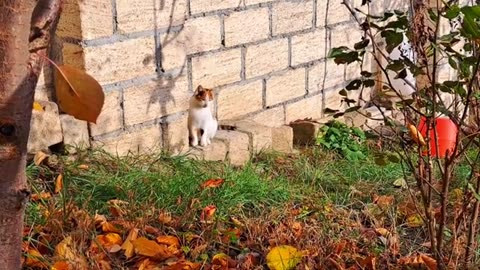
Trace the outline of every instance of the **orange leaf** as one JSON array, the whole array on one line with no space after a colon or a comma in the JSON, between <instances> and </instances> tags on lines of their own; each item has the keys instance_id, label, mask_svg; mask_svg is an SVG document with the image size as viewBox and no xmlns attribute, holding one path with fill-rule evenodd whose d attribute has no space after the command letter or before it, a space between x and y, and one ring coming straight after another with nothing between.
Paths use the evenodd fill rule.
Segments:
<instances>
[{"instance_id":1,"label":"orange leaf","mask_svg":"<svg viewBox=\"0 0 480 270\"><path fill-rule=\"evenodd\" d=\"M104 102L104 94L101 85L92 77L85 72L72 66L66 65L55 65L55 88L59 107L65 112L73 116L78 119L96 123L98 117L102 109Z\"/></svg>"},{"instance_id":2,"label":"orange leaf","mask_svg":"<svg viewBox=\"0 0 480 270\"><path fill-rule=\"evenodd\" d=\"M74 268L71 268L70 264L66 263L68 262L62 261L58 261L60 262L56 262L51 268L51 270L71 270Z\"/></svg>"},{"instance_id":3,"label":"orange leaf","mask_svg":"<svg viewBox=\"0 0 480 270\"><path fill-rule=\"evenodd\" d=\"M120 235L116 233L108 233L104 235L99 235L96 237L96 241L102 245L105 249L109 249L115 245L121 245L122 243L122 239Z\"/></svg>"},{"instance_id":4,"label":"orange leaf","mask_svg":"<svg viewBox=\"0 0 480 270\"><path fill-rule=\"evenodd\" d=\"M373 201L373 203L378 205L381 208L387 208L392 204L394 200L394 196L387 196L383 195L379 196L375 194L372 197Z\"/></svg>"},{"instance_id":5,"label":"orange leaf","mask_svg":"<svg viewBox=\"0 0 480 270\"><path fill-rule=\"evenodd\" d=\"M85 164L82 164L78 165L79 170L80 169L87 170L89 169L89 165Z\"/></svg>"},{"instance_id":6,"label":"orange leaf","mask_svg":"<svg viewBox=\"0 0 480 270\"><path fill-rule=\"evenodd\" d=\"M436 270L437 268L437 264L436 260L424 254L419 254L420 257L423 261L426 266L427 266L428 270Z\"/></svg>"},{"instance_id":7,"label":"orange leaf","mask_svg":"<svg viewBox=\"0 0 480 270\"><path fill-rule=\"evenodd\" d=\"M213 216L217 210L217 207L214 205L209 205L203 209L202 213L200 216L200 221L203 222L210 221L213 217Z\"/></svg>"},{"instance_id":8,"label":"orange leaf","mask_svg":"<svg viewBox=\"0 0 480 270\"><path fill-rule=\"evenodd\" d=\"M407 126L407 127L409 131L410 135L414 141L418 144L425 147L426 143L423 137L420 133L415 126L410 123Z\"/></svg>"},{"instance_id":9,"label":"orange leaf","mask_svg":"<svg viewBox=\"0 0 480 270\"><path fill-rule=\"evenodd\" d=\"M133 228L129 233L125 241L121 247L121 248L126 251L124 253L127 259L131 258L134 254L134 247L132 243L132 241L136 240L137 239L139 230L137 228Z\"/></svg>"},{"instance_id":10,"label":"orange leaf","mask_svg":"<svg viewBox=\"0 0 480 270\"><path fill-rule=\"evenodd\" d=\"M102 225L102 231L106 233L121 233L121 230L116 227L112 224L108 222L103 222Z\"/></svg>"},{"instance_id":11,"label":"orange leaf","mask_svg":"<svg viewBox=\"0 0 480 270\"><path fill-rule=\"evenodd\" d=\"M49 155L41 151L38 151L35 155L33 159L35 165L38 166L49 157Z\"/></svg>"},{"instance_id":12,"label":"orange leaf","mask_svg":"<svg viewBox=\"0 0 480 270\"><path fill-rule=\"evenodd\" d=\"M36 249L30 248L27 253L27 257L25 263L26 266L38 268L42 268L43 269L48 267L44 261L45 260L41 253Z\"/></svg>"},{"instance_id":13,"label":"orange leaf","mask_svg":"<svg viewBox=\"0 0 480 270\"><path fill-rule=\"evenodd\" d=\"M212 259L212 264L214 265L221 266L222 269L227 269L235 267L235 261L232 260L229 256L224 253L220 253L215 255L214 256Z\"/></svg>"},{"instance_id":14,"label":"orange leaf","mask_svg":"<svg viewBox=\"0 0 480 270\"><path fill-rule=\"evenodd\" d=\"M175 263L163 269L168 270L195 270L200 269L201 265L202 264L186 261L178 261L180 262L175 262Z\"/></svg>"},{"instance_id":15,"label":"orange leaf","mask_svg":"<svg viewBox=\"0 0 480 270\"><path fill-rule=\"evenodd\" d=\"M31 195L31 199L32 201L47 200L51 198L52 196L50 192L46 192L42 191L40 193L36 193Z\"/></svg>"},{"instance_id":16,"label":"orange leaf","mask_svg":"<svg viewBox=\"0 0 480 270\"><path fill-rule=\"evenodd\" d=\"M132 241L132 242L135 252L139 255L151 258L158 259L164 259L169 258L171 254L165 246L162 246L156 243L156 242L143 237L142 237Z\"/></svg>"},{"instance_id":17,"label":"orange leaf","mask_svg":"<svg viewBox=\"0 0 480 270\"><path fill-rule=\"evenodd\" d=\"M225 180L223 179L209 179L200 186L203 188L214 188L218 187L223 184Z\"/></svg>"},{"instance_id":18,"label":"orange leaf","mask_svg":"<svg viewBox=\"0 0 480 270\"><path fill-rule=\"evenodd\" d=\"M161 212L158 219L161 224L168 225L172 223L173 219L170 213L165 212Z\"/></svg>"},{"instance_id":19,"label":"orange leaf","mask_svg":"<svg viewBox=\"0 0 480 270\"><path fill-rule=\"evenodd\" d=\"M179 249L180 245L178 238L174 236L160 236L156 238L156 241L160 244L166 245L168 246L172 246Z\"/></svg>"},{"instance_id":20,"label":"orange leaf","mask_svg":"<svg viewBox=\"0 0 480 270\"><path fill-rule=\"evenodd\" d=\"M56 179L55 184L55 188L54 193L56 193L56 194L60 192L63 188L63 175L61 174L59 174Z\"/></svg>"}]
</instances>

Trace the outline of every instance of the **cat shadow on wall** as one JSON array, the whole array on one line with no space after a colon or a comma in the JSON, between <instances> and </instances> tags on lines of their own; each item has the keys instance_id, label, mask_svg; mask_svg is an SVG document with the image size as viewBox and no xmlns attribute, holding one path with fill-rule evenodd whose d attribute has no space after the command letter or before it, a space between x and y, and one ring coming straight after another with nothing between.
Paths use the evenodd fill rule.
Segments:
<instances>
[{"instance_id":1,"label":"cat shadow on wall","mask_svg":"<svg viewBox=\"0 0 480 270\"><path fill-rule=\"evenodd\" d=\"M186 61L176 70L164 70L165 57L164 48L176 40L180 34L180 31L172 31L174 21L174 15L178 0L172 0L169 15L169 22L163 38L161 36L160 30L158 23L158 11L168 8L165 0L152 0L154 5L154 22L155 44L155 55L156 73L157 75L155 89L150 97L147 107L147 111L151 109L163 117L170 113L169 107L176 106L180 106L179 101L173 93L174 89L181 90L176 88L177 83L179 79L186 75ZM177 152L182 151L185 146L184 141L188 141L188 138L170 138L169 134L170 130L169 119L165 121L161 121L163 142L164 149L168 151ZM154 107L158 105L158 110Z\"/></svg>"}]
</instances>

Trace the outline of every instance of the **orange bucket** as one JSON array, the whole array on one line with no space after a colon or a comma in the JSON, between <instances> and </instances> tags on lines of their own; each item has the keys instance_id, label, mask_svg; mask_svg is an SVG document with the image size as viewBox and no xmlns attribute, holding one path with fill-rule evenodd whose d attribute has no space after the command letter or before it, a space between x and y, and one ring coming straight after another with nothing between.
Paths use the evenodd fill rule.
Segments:
<instances>
[{"instance_id":1,"label":"orange bucket","mask_svg":"<svg viewBox=\"0 0 480 270\"><path fill-rule=\"evenodd\" d=\"M433 129L433 122L429 130L430 136L429 135L430 142L430 146L431 156L441 158L445 158L447 151L451 154L455 147L457 134L458 130L457 127L451 119L447 117L440 117L434 119L435 123L435 127L437 138L438 150L436 146L435 133ZM427 125L426 124L426 118L422 117L419 124L419 131L422 136L426 138ZM422 154L427 155L427 150Z\"/></svg>"}]
</instances>

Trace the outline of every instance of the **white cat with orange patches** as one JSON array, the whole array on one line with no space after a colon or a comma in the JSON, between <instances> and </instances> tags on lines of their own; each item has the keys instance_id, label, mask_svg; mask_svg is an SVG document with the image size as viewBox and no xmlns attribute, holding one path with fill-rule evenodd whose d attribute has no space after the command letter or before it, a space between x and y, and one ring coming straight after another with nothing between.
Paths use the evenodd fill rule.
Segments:
<instances>
[{"instance_id":1,"label":"white cat with orange patches","mask_svg":"<svg viewBox=\"0 0 480 270\"><path fill-rule=\"evenodd\" d=\"M210 144L216 133L218 126L218 122L213 116L211 108L214 98L213 90L204 88L202 86L198 86L193 96L191 97L188 118L188 124L190 143L193 146L201 145L199 146L206 146Z\"/></svg>"}]
</instances>

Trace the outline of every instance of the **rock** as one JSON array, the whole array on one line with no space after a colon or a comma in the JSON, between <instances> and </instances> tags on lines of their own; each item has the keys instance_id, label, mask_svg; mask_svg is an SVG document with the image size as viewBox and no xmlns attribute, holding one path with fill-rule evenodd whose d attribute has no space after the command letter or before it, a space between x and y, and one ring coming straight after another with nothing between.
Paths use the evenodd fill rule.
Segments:
<instances>
[{"instance_id":1,"label":"rock","mask_svg":"<svg viewBox=\"0 0 480 270\"><path fill-rule=\"evenodd\" d=\"M293 129L293 144L299 146L311 145L314 144L320 128L321 124L311 121L305 121L301 120L303 121L298 121L290 123L290 125Z\"/></svg>"},{"instance_id":2,"label":"rock","mask_svg":"<svg viewBox=\"0 0 480 270\"><path fill-rule=\"evenodd\" d=\"M86 121L76 119L72 116L65 114L60 115L60 120L63 133L63 141L65 145L73 146L73 149L68 149L70 153L75 153L76 148L85 149L90 147L90 142L89 138L88 125Z\"/></svg>"},{"instance_id":3,"label":"rock","mask_svg":"<svg viewBox=\"0 0 480 270\"><path fill-rule=\"evenodd\" d=\"M250 158L249 143L249 138L248 134L237 131L219 130L217 133L216 138L225 142L228 147L227 158L230 163L235 166L242 166L246 164Z\"/></svg>"},{"instance_id":4,"label":"rock","mask_svg":"<svg viewBox=\"0 0 480 270\"><path fill-rule=\"evenodd\" d=\"M293 150L293 140L294 136L293 129L292 127L284 125L284 126L277 127L273 127L272 130L272 148L276 151L287 153L291 153Z\"/></svg>"},{"instance_id":5,"label":"rock","mask_svg":"<svg viewBox=\"0 0 480 270\"><path fill-rule=\"evenodd\" d=\"M43 107L44 111L34 110L32 112L31 127L28 142L27 148L29 154L35 154L37 151L46 150L51 146L62 142L63 137L60 119L58 111L58 107L56 103L45 101L36 101Z\"/></svg>"}]
</instances>

